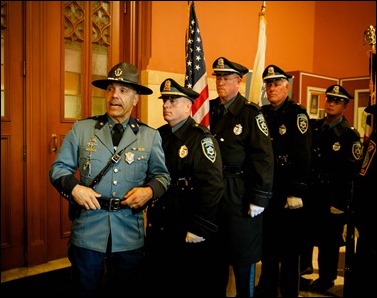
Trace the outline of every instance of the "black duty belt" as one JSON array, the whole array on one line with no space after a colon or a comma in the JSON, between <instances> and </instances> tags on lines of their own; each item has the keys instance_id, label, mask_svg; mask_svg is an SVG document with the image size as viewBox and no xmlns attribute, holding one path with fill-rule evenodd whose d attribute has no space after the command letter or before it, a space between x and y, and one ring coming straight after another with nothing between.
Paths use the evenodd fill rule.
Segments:
<instances>
[{"instance_id":1,"label":"black duty belt","mask_svg":"<svg viewBox=\"0 0 377 298\"><path fill-rule=\"evenodd\" d=\"M244 174L244 172L242 168L238 166L223 166L223 174L234 175L240 175Z\"/></svg>"},{"instance_id":2,"label":"black duty belt","mask_svg":"<svg viewBox=\"0 0 377 298\"><path fill-rule=\"evenodd\" d=\"M117 211L121 209L125 209L130 207L127 205L122 205L121 202L125 199L123 198L112 197L110 198L97 198L102 210L103 209L109 211Z\"/></svg>"}]
</instances>

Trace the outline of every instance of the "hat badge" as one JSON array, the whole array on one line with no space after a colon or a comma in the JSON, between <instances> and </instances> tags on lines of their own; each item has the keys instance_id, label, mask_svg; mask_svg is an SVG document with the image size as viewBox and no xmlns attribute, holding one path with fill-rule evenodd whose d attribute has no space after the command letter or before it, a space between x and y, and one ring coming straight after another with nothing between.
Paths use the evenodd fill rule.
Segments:
<instances>
[{"instance_id":1,"label":"hat badge","mask_svg":"<svg viewBox=\"0 0 377 298\"><path fill-rule=\"evenodd\" d=\"M117 68L114 73L118 78L122 73L122 69L121 68Z\"/></svg>"},{"instance_id":2,"label":"hat badge","mask_svg":"<svg viewBox=\"0 0 377 298\"><path fill-rule=\"evenodd\" d=\"M339 86L334 86L333 91L333 93L338 94L339 94Z\"/></svg>"},{"instance_id":3,"label":"hat badge","mask_svg":"<svg viewBox=\"0 0 377 298\"><path fill-rule=\"evenodd\" d=\"M274 68L273 67L269 67L268 70L268 76L271 76L275 74Z\"/></svg>"},{"instance_id":4,"label":"hat badge","mask_svg":"<svg viewBox=\"0 0 377 298\"><path fill-rule=\"evenodd\" d=\"M217 68L225 68L224 62L223 58L219 58L217 64Z\"/></svg>"},{"instance_id":5,"label":"hat badge","mask_svg":"<svg viewBox=\"0 0 377 298\"><path fill-rule=\"evenodd\" d=\"M163 92L164 91L171 91L171 81L170 80L166 80L164 84Z\"/></svg>"}]
</instances>

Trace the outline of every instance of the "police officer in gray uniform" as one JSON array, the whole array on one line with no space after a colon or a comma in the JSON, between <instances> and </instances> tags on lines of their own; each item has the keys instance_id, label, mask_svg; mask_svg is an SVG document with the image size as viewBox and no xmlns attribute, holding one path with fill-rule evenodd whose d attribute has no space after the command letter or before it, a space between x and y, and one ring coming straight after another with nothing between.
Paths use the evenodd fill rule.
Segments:
<instances>
[{"instance_id":1,"label":"police officer in gray uniform","mask_svg":"<svg viewBox=\"0 0 377 298\"><path fill-rule=\"evenodd\" d=\"M170 178L166 165L159 132L131 116L132 109L137 103L141 94L152 94L152 90L138 83L139 75L138 70L130 63L120 63L111 68L107 78L93 81L94 86L105 90L106 114L89 118L76 122L66 136L49 173L51 182L54 186L75 210L69 239L68 256L72 265L75 288L77 296L91 297L98 294L105 268L105 262L107 262L107 277L110 283L106 293L111 295L113 289L118 294L120 289L126 295L134 296L140 292L140 276L144 260L144 222L142 209L150 202L162 196L168 188ZM112 134L121 134L117 141L112 140ZM118 131L114 133L114 127L119 127Z\"/></svg>"},{"instance_id":2,"label":"police officer in gray uniform","mask_svg":"<svg viewBox=\"0 0 377 298\"><path fill-rule=\"evenodd\" d=\"M263 237L263 247L261 273L258 290L262 290L263 297L278 297L279 289L282 297L298 297L299 287L299 259L303 230L300 226L303 221L303 210L310 181L311 139L311 134L309 126L309 118L305 108L291 99L289 95L290 85L289 80L292 76L288 74L276 65L268 65L262 74L266 89L266 93L269 104L261 106L270 132L274 151L275 165L273 196L264 214Z\"/></svg>"},{"instance_id":3,"label":"police officer in gray uniform","mask_svg":"<svg viewBox=\"0 0 377 298\"><path fill-rule=\"evenodd\" d=\"M148 296L181 296L212 295L208 286L211 252L208 245L212 235L218 229L214 222L217 207L223 192L223 182L221 156L217 142L211 134L208 128L195 122L191 115L192 105L199 94L191 89L183 87L169 77L161 83L160 89L163 106L163 118L168 123L158 128L161 135L163 148L166 156L166 163L171 176L171 184L166 194L157 202L149 206L147 210L147 240L148 272L151 276L148 286L151 291Z\"/></svg>"},{"instance_id":4,"label":"police officer in gray uniform","mask_svg":"<svg viewBox=\"0 0 377 298\"><path fill-rule=\"evenodd\" d=\"M252 297L254 289L254 283L255 263L259 261L261 257L263 209L267 207L272 194L274 160L269 131L260 107L249 101L239 93L242 77L248 72L247 68L224 57L220 57L213 62L213 70L216 77L217 98L210 100L210 130L219 143L223 164L223 170L225 190L219 206L216 220L219 228L216 238L214 252L217 258L214 267L215 288L212 296L225 297L229 273L229 265L233 267L236 285L237 297Z\"/></svg>"}]
</instances>

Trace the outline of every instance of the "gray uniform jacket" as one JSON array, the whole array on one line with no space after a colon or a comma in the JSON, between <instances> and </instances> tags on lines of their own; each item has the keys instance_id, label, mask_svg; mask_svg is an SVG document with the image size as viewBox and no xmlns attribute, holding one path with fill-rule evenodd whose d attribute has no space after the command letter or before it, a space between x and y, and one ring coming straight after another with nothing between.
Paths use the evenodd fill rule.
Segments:
<instances>
[{"instance_id":1,"label":"gray uniform jacket","mask_svg":"<svg viewBox=\"0 0 377 298\"><path fill-rule=\"evenodd\" d=\"M117 149L117 153L126 148L122 152L120 161L114 165L110 169L94 187L95 191L101 194L103 198L110 197L117 197L122 198L131 188L149 185L153 190L153 200L157 199L164 194L170 184L170 176L165 163L165 158L161 143L161 137L158 131L130 117L129 121ZM66 136L57 156L50 169L50 181L61 194L72 203L74 202L71 196L72 189L79 183L86 186L90 185L92 181L105 166L113 155L114 151L107 115L90 118L76 122ZM113 212L101 209L97 210L88 210L82 209L80 216L74 219L72 223L70 243L80 247L106 253L109 236L111 231L112 246L112 252L126 251L141 248L144 244L144 223L142 211L134 214L128 209L123 209ZM74 175L78 169L78 175Z\"/></svg>"}]
</instances>

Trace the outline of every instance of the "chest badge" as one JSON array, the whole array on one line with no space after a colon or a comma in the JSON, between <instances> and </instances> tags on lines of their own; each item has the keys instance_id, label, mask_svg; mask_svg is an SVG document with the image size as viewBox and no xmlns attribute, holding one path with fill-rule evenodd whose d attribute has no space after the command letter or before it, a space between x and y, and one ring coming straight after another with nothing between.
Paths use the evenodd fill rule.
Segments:
<instances>
[{"instance_id":1,"label":"chest badge","mask_svg":"<svg viewBox=\"0 0 377 298\"><path fill-rule=\"evenodd\" d=\"M179 157L181 158L185 158L188 154L188 149L186 145L182 145L184 146L181 146L178 153L179 153Z\"/></svg>"},{"instance_id":2,"label":"chest badge","mask_svg":"<svg viewBox=\"0 0 377 298\"><path fill-rule=\"evenodd\" d=\"M341 147L341 146L339 142L335 142L332 146L333 151L339 151Z\"/></svg>"},{"instance_id":3,"label":"chest badge","mask_svg":"<svg viewBox=\"0 0 377 298\"><path fill-rule=\"evenodd\" d=\"M134 153L130 152L126 152L125 155L125 161L129 164L131 164L134 160L134 155L135 157Z\"/></svg>"},{"instance_id":4,"label":"chest badge","mask_svg":"<svg viewBox=\"0 0 377 298\"><path fill-rule=\"evenodd\" d=\"M236 124L233 130L233 131L235 135L239 135L243 132L242 131L243 128L241 124Z\"/></svg>"},{"instance_id":5,"label":"chest badge","mask_svg":"<svg viewBox=\"0 0 377 298\"><path fill-rule=\"evenodd\" d=\"M285 125L283 123L279 128L279 133L280 135L284 135L285 134L287 130Z\"/></svg>"}]
</instances>

